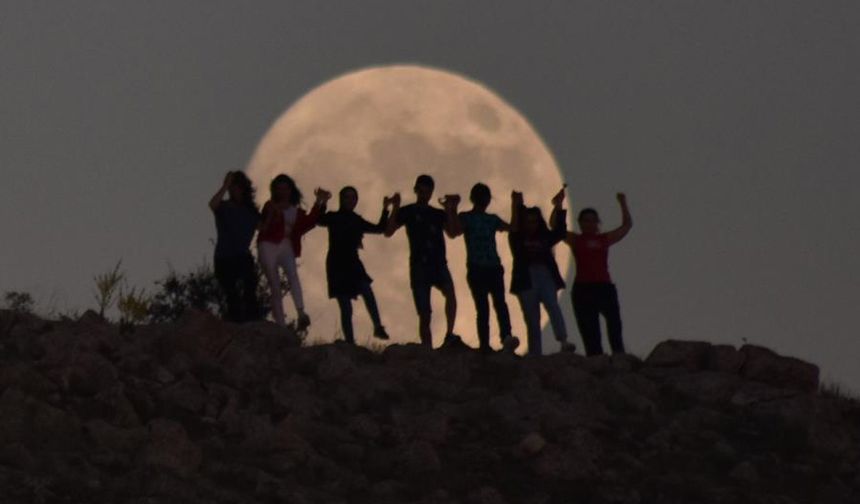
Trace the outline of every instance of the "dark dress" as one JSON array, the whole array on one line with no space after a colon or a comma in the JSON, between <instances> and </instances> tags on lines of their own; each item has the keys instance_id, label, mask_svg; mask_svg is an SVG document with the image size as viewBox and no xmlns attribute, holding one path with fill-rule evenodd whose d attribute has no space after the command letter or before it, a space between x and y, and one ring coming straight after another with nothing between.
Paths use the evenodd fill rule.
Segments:
<instances>
[{"instance_id":1,"label":"dark dress","mask_svg":"<svg viewBox=\"0 0 860 504\"><path fill-rule=\"evenodd\" d=\"M330 298L348 297L352 299L357 297L361 292L363 286L372 282L372 278L368 275L360 259L358 250L362 247L362 236L367 233L380 234L384 232L386 222L388 218L388 211L384 209L378 223L374 224L367 221L359 215L352 211L339 210L334 212L327 212L320 217L318 225L328 229L329 237L329 248L326 260L326 265L328 288L328 294Z\"/></svg>"},{"instance_id":2,"label":"dark dress","mask_svg":"<svg viewBox=\"0 0 860 504\"><path fill-rule=\"evenodd\" d=\"M509 232L509 243L513 258L512 278L510 292L515 294L531 288L531 280L529 270L529 264L544 264L549 270L557 289L564 289L564 281L560 274L558 265L551 249L566 237L565 210L554 210L551 218L552 228L538 233L536 237L528 240L522 232L515 231Z\"/></svg>"},{"instance_id":3,"label":"dark dress","mask_svg":"<svg viewBox=\"0 0 860 504\"><path fill-rule=\"evenodd\" d=\"M249 249L260 218L259 212L253 207L237 204L229 200L221 202L214 211L217 234L217 238L214 257L214 270L215 276L225 294L227 311L224 315L226 319L235 322L243 322L256 319L260 314L256 293L257 287L257 274L253 257Z\"/></svg>"}]
</instances>

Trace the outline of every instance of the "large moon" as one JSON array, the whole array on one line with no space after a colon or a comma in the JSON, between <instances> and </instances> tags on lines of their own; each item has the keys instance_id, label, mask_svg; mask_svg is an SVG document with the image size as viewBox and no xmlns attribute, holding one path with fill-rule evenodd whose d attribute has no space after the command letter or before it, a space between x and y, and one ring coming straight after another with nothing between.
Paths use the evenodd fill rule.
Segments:
<instances>
[{"instance_id":1,"label":"large moon","mask_svg":"<svg viewBox=\"0 0 860 504\"><path fill-rule=\"evenodd\" d=\"M489 209L507 221L510 217L510 191L523 190L527 205L540 205L546 216L550 209L549 200L563 182L553 156L528 121L518 111L485 86L457 74L420 66L399 65L364 69L335 78L310 91L289 108L274 122L259 144L246 170L257 187L260 204L269 198L268 184L280 172L294 177L310 205L317 185L335 193L328 209L337 209L337 190L346 185L356 186L361 197L356 211L369 221L378 220L384 195L401 192L404 204L414 201L412 188L415 177L425 172L436 179L435 197L456 192L462 195L461 211L470 208L468 193L474 182L488 183L495 197ZM409 284L407 239L403 228L390 238L367 234L361 254L373 284L384 323L394 342L418 342L417 321ZM328 231L319 227L305 236L299 272L312 325L308 337L315 343L341 338L337 303L327 298L325 264ZM474 305L466 281L465 246L462 237L447 240L448 263L455 282L458 304L456 330L467 344L477 346ZM372 327L361 300L356 300L354 308L355 336L358 344L370 344ZM445 331L442 295L433 290L433 333L435 346L440 344ZM514 332L525 343L525 328L517 299L507 294ZM506 287L510 284L511 255L505 234L498 234L498 247L506 272ZM558 246L556 252L565 276L570 263L568 247ZM491 315L491 342L498 348L498 334L494 311ZM290 299L284 299L288 318L296 316Z\"/></svg>"}]
</instances>

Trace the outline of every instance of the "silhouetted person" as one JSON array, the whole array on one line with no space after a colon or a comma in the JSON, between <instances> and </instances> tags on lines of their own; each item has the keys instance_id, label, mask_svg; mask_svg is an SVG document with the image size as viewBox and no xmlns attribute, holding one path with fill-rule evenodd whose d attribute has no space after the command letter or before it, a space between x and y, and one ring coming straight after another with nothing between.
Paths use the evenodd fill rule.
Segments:
<instances>
[{"instance_id":1,"label":"silhouetted person","mask_svg":"<svg viewBox=\"0 0 860 504\"><path fill-rule=\"evenodd\" d=\"M628 209L626 196L620 192L617 196L622 212L622 223L620 227L605 233L600 233L600 219L597 211L592 208L583 209L579 214L578 219L581 234L571 232L567 234L566 241L572 248L576 264L576 275L571 294L575 317L585 348L586 354L590 356L603 354L600 315L603 315L606 321L609 343L613 353L618 354L625 352L622 334L622 325L617 290L611 279L608 266L609 247L623 239L632 227L632 218Z\"/></svg>"},{"instance_id":2,"label":"silhouetted person","mask_svg":"<svg viewBox=\"0 0 860 504\"><path fill-rule=\"evenodd\" d=\"M280 268L284 270L298 315L296 327L301 332L310 325L310 317L305 313L302 289L297 270L296 260L301 254L301 237L315 226L330 196L328 192L318 188L315 192L316 201L309 213L299 206L303 197L292 178L284 174L280 174L273 179L270 185L271 199L263 206L263 216L258 237L258 258L269 285L271 296L272 313L276 322L281 325L286 325L283 307Z\"/></svg>"},{"instance_id":3,"label":"silhouetted person","mask_svg":"<svg viewBox=\"0 0 860 504\"><path fill-rule=\"evenodd\" d=\"M456 214L456 198L446 209L455 213L454 237L463 234L466 243L467 261L467 280L476 308L476 319L479 349L484 352L490 351L489 320L489 305L488 298L492 298L500 333L500 340L505 349L514 350L519 343L518 339L511 335L511 322L508 308L505 298L504 269L497 251L496 240L496 233L510 231L510 225L495 214L488 213L487 209L492 199L490 188L486 184L478 183L473 186L470 193L470 200L473 205L472 209Z\"/></svg>"},{"instance_id":4,"label":"silhouetted person","mask_svg":"<svg viewBox=\"0 0 860 504\"><path fill-rule=\"evenodd\" d=\"M359 250L362 246L363 235L367 233L380 234L385 231L389 213L388 208L391 202L386 196L383 202L383 209L378 223L374 224L367 221L354 211L359 199L357 190L353 187L348 186L341 189L339 196L339 209L335 212L328 212L322 215L319 221L319 226L328 228L329 236L329 248L326 260L326 267L329 297L337 300L340 310L342 331L346 341L351 344L355 344L352 320L352 300L361 295L374 326L374 336L380 339L389 339L382 324L374 294L371 287L372 279L367 273L359 257Z\"/></svg>"},{"instance_id":5,"label":"silhouetted person","mask_svg":"<svg viewBox=\"0 0 860 504\"><path fill-rule=\"evenodd\" d=\"M209 206L215 217L217 237L214 255L214 270L215 276L226 297L227 309L225 319L234 322L243 322L257 318L260 314L256 293L258 284L256 271L253 257L249 249L260 220L260 213L254 201L254 189L249 178L241 171L227 173L221 187L209 201ZM226 193L228 200L223 199Z\"/></svg>"},{"instance_id":6,"label":"silhouetted person","mask_svg":"<svg viewBox=\"0 0 860 504\"><path fill-rule=\"evenodd\" d=\"M455 337L453 332L456 316L456 297L453 282L447 264L445 242L443 231L451 236L452 232L452 224L445 210L433 207L429 204L436 184L430 175L421 175L416 180L414 187L417 202L400 208L400 193L394 194L392 213L388 220L386 236L392 236L401 226L405 225L410 249L410 280L414 303L419 317L419 333L422 344L432 347L431 320L431 288L435 287L440 290L445 298L445 307L447 326L446 341Z\"/></svg>"},{"instance_id":7,"label":"silhouetted person","mask_svg":"<svg viewBox=\"0 0 860 504\"><path fill-rule=\"evenodd\" d=\"M553 210L551 217L551 230L547 225L539 207L526 208L523 203L522 193L516 192L512 193L512 219L509 241L513 257L513 266L511 290L517 297L520 303L527 327L529 347L529 354L540 355L542 351L540 316L540 308L542 304L548 315L555 337L562 345L562 351L575 351L575 346L569 343L565 323L557 298L557 292L565 287L552 248L564 239L566 234L565 212L562 207L565 195L563 189L552 198Z\"/></svg>"}]
</instances>

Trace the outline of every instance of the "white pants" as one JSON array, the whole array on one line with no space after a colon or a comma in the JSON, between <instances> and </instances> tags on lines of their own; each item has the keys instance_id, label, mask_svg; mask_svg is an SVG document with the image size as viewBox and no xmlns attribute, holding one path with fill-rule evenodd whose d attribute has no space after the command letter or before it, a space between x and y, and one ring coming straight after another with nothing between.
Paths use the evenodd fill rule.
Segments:
<instances>
[{"instance_id":1,"label":"white pants","mask_svg":"<svg viewBox=\"0 0 860 504\"><path fill-rule=\"evenodd\" d=\"M279 267L284 269L292 296L297 312L304 313L304 307L301 283L298 276L296 260L290 239L285 239L279 243L260 242L258 248L258 258L268 283L271 294L271 307L275 322L281 325L286 325L283 304L283 294L281 286Z\"/></svg>"}]
</instances>

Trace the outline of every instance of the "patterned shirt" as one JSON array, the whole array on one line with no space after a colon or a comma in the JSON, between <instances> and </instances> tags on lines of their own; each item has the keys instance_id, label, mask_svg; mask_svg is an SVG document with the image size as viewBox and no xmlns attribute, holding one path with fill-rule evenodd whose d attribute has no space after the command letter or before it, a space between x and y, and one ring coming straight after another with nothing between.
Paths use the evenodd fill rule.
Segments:
<instances>
[{"instance_id":1,"label":"patterned shirt","mask_svg":"<svg viewBox=\"0 0 860 504\"><path fill-rule=\"evenodd\" d=\"M488 267L501 266L501 262L497 250L495 234L504 226L504 222L496 215L483 212L467 211L459 214L466 244L467 256L467 265Z\"/></svg>"}]
</instances>

